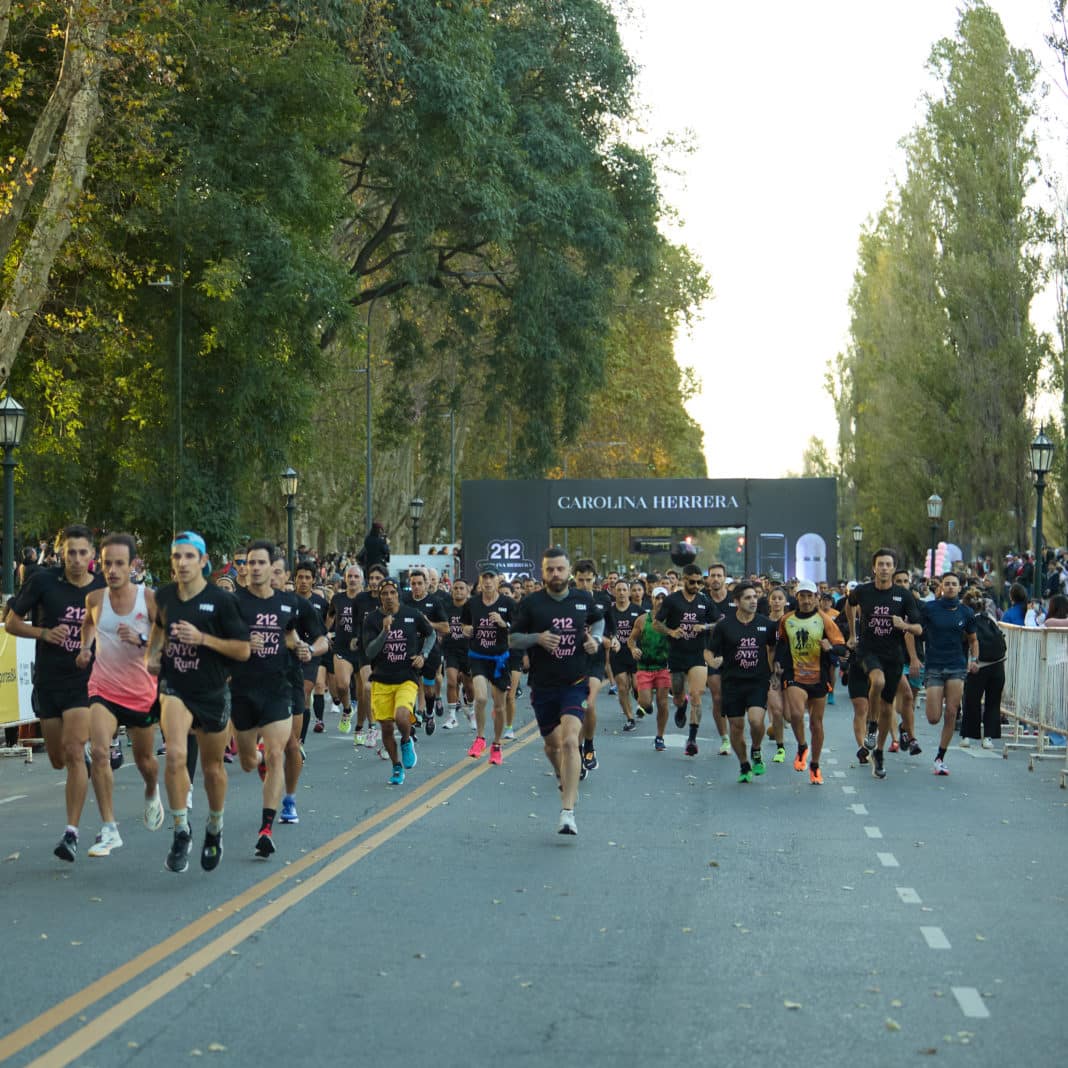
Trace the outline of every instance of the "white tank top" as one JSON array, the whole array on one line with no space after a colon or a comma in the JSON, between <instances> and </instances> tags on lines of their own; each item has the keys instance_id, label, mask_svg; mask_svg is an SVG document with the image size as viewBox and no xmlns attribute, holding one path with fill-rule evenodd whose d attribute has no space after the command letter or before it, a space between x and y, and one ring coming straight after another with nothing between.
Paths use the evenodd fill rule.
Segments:
<instances>
[{"instance_id":1,"label":"white tank top","mask_svg":"<svg viewBox=\"0 0 1068 1068\"><path fill-rule=\"evenodd\" d=\"M157 679L147 671L144 661L145 649L119 639L118 632L119 624L126 623L147 639L151 626L148 614L144 587L138 584L133 609L126 615L118 615L112 607L110 588L104 591L96 633L95 656L89 682L89 695L103 698L135 712L149 712L157 697Z\"/></svg>"}]
</instances>

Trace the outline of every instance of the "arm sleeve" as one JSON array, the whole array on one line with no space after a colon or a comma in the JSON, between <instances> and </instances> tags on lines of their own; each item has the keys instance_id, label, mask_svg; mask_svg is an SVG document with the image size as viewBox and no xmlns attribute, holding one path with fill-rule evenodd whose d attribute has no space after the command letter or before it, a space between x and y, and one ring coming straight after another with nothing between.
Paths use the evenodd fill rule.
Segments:
<instances>
[{"instance_id":1,"label":"arm sleeve","mask_svg":"<svg viewBox=\"0 0 1068 1068\"><path fill-rule=\"evenodd\" d=\"M363 645L365 656L372 661L381 651L385 643L387 636L386 632L380 630L376 631L371 623L371 617L369 616L364 620L363 631Z\"/></svg>"}]
</instances>

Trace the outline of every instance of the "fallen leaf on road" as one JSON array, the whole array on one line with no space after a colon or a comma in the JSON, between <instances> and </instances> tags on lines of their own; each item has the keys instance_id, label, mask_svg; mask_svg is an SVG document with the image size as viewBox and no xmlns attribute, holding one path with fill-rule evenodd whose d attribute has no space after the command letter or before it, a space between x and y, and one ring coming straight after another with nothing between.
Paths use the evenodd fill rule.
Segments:
<instances>
[{"instance_id":1,"label":"fallen leaf on road","mask_svg":"<svg viewBox=\"0 0 1068 1068\"><path fill-rule=\"evenodd\" d=\"M414 958L421 960L426 959L426 953L419 952L414 954Z\"/></svg>"},{"instance_id":2,"label":"fallen leaf on road","mask_svg":"<svg viewBox=\"0 0 1068 1068\"><path fill-rule=\"evenodd\" d=\"M75 947L80 946L83 944L81 941L72 941L70 944Z\"/></svg>"},{"instance_id":3,"label":"fallen leaf on road","mask_svg":"<svg viewBox=\"0 0 1068 1068\"><path fill-rule=\"evenodd\" d=\"M222 1052L226 1051L227 1047L221 1043L215 1042L209 1043L208 1050L211 1052Z\"/></svg>"},{"instance_id":4,"label":"fallen leaf on road","mask_svg":"<svg viewBox=\"0 0 1068 1068\"><path fill-rule=\"evenodd\" d=\"M14 852L6 857L5 860L7 862L14 861L18 860L20 856L20 852Z\"/></svg>"},{"instance_id":5,"label":"fallen leaf on road","mask_svg":"<svg viewBox=\"0 0 1068 1068\"><path fill-rule=\"evenodd\" d=\"M784 1000L784 1007L789 1010L799 1010L802 1006L802 1004L788 1000Z\"/></svg>"},{"instance_id":6,"label":"fallen leaf on road","mask_svg":"<svg viewBox=\"0 0 1068 1068\"><path fill-rule=\"evenodd\" d=\"M980 934L976 934L976 937L975 935L976 940L981 942L986 940L985 936L984 936Z\"/></svg>"},{"instance_id":7,"label":"fallen leaf on road","mask_svg":"<svg viewBox=\"0 0 1068 1068\"><path fill-rule=\"evenodd\" d=\"M918 1050L918 1053L922 1055L936 1055L938 1051L936 1047L929 1047Z\"/></svg>"},{"instance_id":8,"label":"fallen leaf on road","mask_svg":"<svg viewBox=\"0 0 1068 1068\"><path fill-rule=\"evenodd\" d=\"M692 933L692 928L688 927L684 927L680 929L682 933Z\"/></svg>"},{"instance_id":9,"label":"fallen leaf on road","mask_svg":"<svg viewBox=\"0 0 1068 1068\"><path fill-rule=\"evenodd\" d=\"M717 868L719 867L719 863L717 861L711 860L713 861L709 861L709 867Z\"/></svg>"},{"instance_id":10,"label":"fallen leaf on road","mask_svg":"<svg viewBox=\"0 0 1068 1068\"><path fill-rule=\"evenodd\" d=\"M48 935L46 933L42 933L39 937L43 940L47 940L48 939Z\"/></svg>"},{"instance_id":11,"label":"fallen leaf on road","mask_svg":"<svg viewBox=\"0 0 1068 1068\"><path fill-rule=\"evenodd\" d=\"M891 1002L891 1007L897 1008L901 1008L903 1005L902 1001L898 999L893 999Z\"/></svg>"},{"instance_id":12,"label":"fallen leaf on road","mask_svg":"<svg viewBox=\"0 0 1068 1068\"><path fill-rule=\"evenodd\" d=\"M885 1022L885 1026L888 1031L897 1032L901 1030L901 1025L896 1021L891 1018L887 1018Z\"/></svg>"},{"instance_id":13,"label":"fallen leaf on road","mask_svg":"<svg viewBox=\"0 0 1068 1068\"><path fill-rule=\"evenodd\" d=\"M525 981L520 983L521 988L528 988L532 986L532 981Z\"/></svg>"}]
</instances>

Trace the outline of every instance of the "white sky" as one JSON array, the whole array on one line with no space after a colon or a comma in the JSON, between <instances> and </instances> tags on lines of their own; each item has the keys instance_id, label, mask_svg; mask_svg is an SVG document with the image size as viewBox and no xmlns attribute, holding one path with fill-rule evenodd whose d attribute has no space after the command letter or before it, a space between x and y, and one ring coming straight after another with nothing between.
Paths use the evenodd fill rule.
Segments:
<instances>
[{"instance_id":1,"label":"white sky","mask_svg":"<svg viewBox=\"0 0 1068 1068\"><path fill-rule=\"evenodd\" d=\"M959 0L815 0L807 4L777 0L630 0L630 15L619 15L624 44L641 71L638 86L647 133L653 140L692 129L697 151L678 160L683 177L663 176L666 198L679 213L682 229L672 234L692 249L710 273L714 294L692 336L679 337L678 362L695 367L704 390L689 408L703 428L710 477L777 477L799 468L809 433L822 437L833 453L837 442L833 405L822 384L828 361L845 348L849 317L848 306L861 228L881 207L901 165L899 142L923 117L922 94L936 85L925 67L933 43L955 32ZM1051 83L1059 74L1042 34L1049 31L1049 0L990 0L1014 46L1030 49ZM1067 173L1068 139L1063 123L1043 137L1043 153L1061 175ZM1045 106L1063 115L1068 109L1055 84ZM742 410L736 402L744 396L753 401Z\"/></svg>"}]
</instances>

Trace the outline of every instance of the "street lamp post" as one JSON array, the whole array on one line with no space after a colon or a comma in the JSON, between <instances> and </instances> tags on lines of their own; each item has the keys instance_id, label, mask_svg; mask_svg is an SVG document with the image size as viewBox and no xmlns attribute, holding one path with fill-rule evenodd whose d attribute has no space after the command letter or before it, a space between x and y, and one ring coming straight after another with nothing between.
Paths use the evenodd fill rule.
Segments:
<instances>
[{"instance_id":1,"label":"street lamp post","mask_svg":"<svg viewBox=\"0 0 1068 1068\"><path fill-rule=\"evenodd\" d=\"M1042 552L1043 496L1046 483L1045 476L1051 470L1054 446L1051 440L1046 436L1042 425L1037 436L1030 445L1030 463L1032 472L1035 479L1036 495L1035 543L1033 577L1033 595L1036 600L1041 597L1042 583Z\"/></svg>"},{"instance_id":2,"label":"street lamp post","mask_svg":"<svg viewBox=\"0 0 1068 1068\"><path fill-rule=\"evenodd\" d=\"M424 507L424 502L422 498L418 497L414 497L410 502L409 509L412 522L413 538L412 555L418 554L418 535L419 523Z\"/></svg>"},{"instance_id":3,"label":"street lamp post","mask_svg":"<svg viewBox=\"0 0 1068 1068\"><path fill-rule=\"evenodd\" d=\"M281 482L283 494L286 498L287 526L287 568L291 575L295 574L295 527L294 523L295 507L295 499L297 494L299 480L297 472L291 467L287 467L281 476Z\"/></svg>"},{"instance_id":4,"label":"street lamp post","mask_svg":"<svg viewBox=\"0 0 1068 1068\"><path fill-rule=\"evenodd\" d=\"M935 492L927 500L927 510L928 516L931 521L931 552L929 576L935 578L935 561L937 546L937 537L939 521L942 513L943 499Z\"/></svg>"},{"instance_id":5,"label":"street lamp post","mask_svg":"<svg viewBox=\"0 0 1068 1068\"><path fill-rule=\"evenodd\" d=\"M25 410L8 394L0 403L0 444L4 451L3 464L4 476L3 553L2 565L3 569L2 592L5 598L12 596L14 581L14 472L16 464L13 455L14 449L20 444L25 422Z\"/></svg>"},{"instance_id":6,"label":"street lamp post","mask_svg":"<svg viewBox=\"0 0 1068 1068\"><path fill-rule=\"evenodd\" d=\"M863 529L860 523L853 525L852 532L855 551L855 579L859 584L861 576L860 570L861 564L861 545L863 537Z\"/></svg>"}]
</instances>

